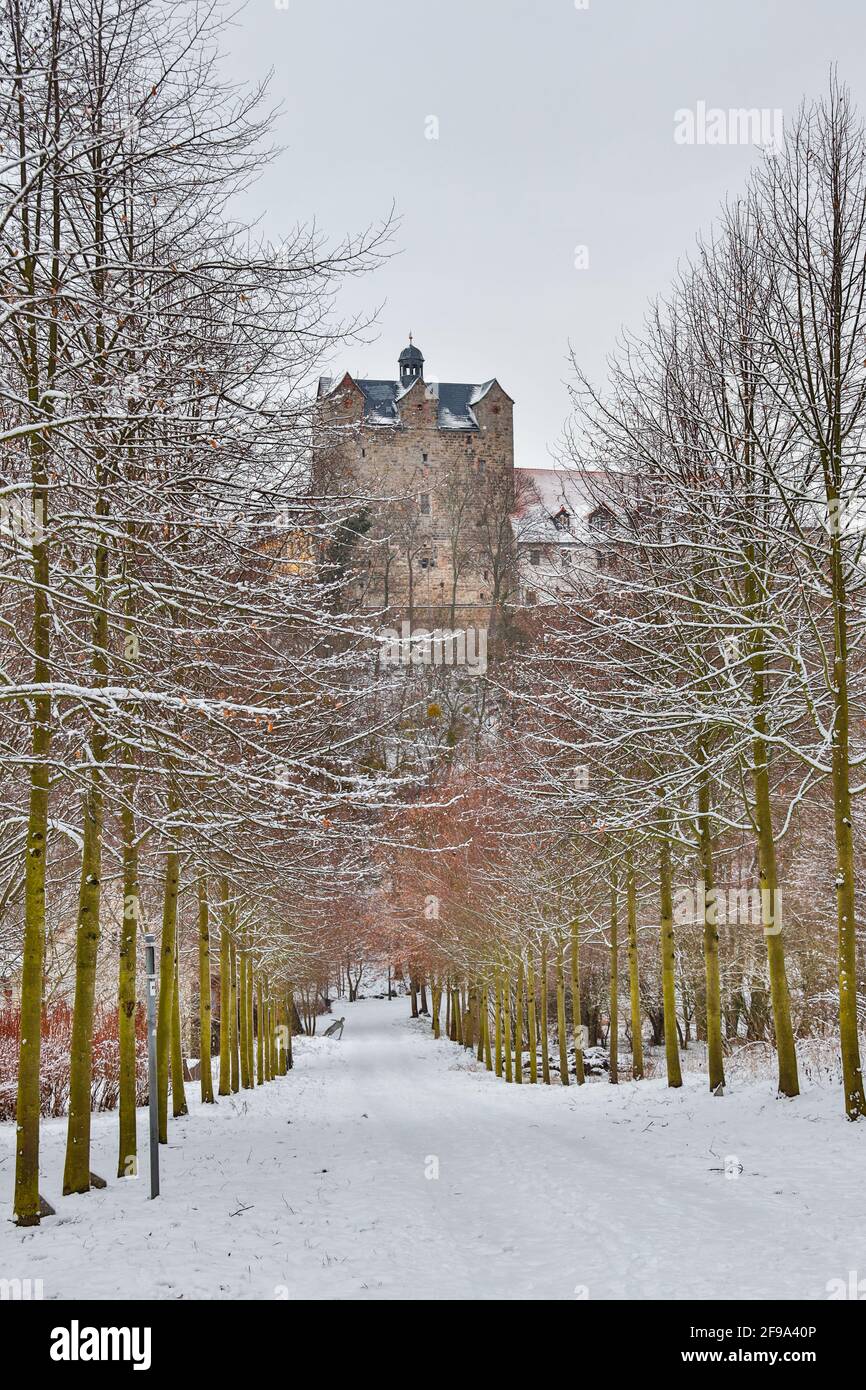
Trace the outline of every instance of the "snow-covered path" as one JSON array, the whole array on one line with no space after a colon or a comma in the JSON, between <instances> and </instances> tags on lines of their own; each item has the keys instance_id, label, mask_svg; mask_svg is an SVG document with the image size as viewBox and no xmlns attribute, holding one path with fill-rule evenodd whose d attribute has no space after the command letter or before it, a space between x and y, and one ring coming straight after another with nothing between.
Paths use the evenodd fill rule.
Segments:
<instances>
[{"instance_id":1,"label":"snow-covered path","mask_svg":"<svg viewBox=\"0 0 866 1390\"><path fill-rule=\"evenodd\" d=\"M108 1189L76 1198L59 1198L65 1121L44 1126L42 1188L59 1213L33 1232L0 1222L0 1278L42 1278L45 1297L242 1298L826 1298L828 1280L866 1277L866 1126L845 1123L836 1091L813 1086L796 1102L777 1102L769 1084L750 1086L713 1100L696 1079L672 1093L661 1082L577 1088L505 1086L456 1045L433 1041L426 1023L409 1021L406 999L349 1005L343 1041L298 1039L295 1069L288 1077L207 1108L196 1104L197 1085L188 1087L193 1112L173 1125L163 1159L163 1196L149 1203L146 1181L114 1181L116 1115L95 1117L94 1168L110 1179ZM0 1126L0 1201L10 1209L13 1164L13 1126ZM725 1178L727 1156L744 1166L739 1178ZM145 1113L140 1111L140 1143L145 1141Z\"/></svg>"}]
</instances>

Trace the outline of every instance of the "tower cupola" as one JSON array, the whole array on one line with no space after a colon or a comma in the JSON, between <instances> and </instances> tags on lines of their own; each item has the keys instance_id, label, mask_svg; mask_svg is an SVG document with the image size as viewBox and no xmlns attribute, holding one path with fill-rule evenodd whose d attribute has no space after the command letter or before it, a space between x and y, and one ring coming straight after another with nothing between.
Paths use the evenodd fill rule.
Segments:
<instances>
[{"instance_id":1,"label":"tower cupola","mask_svg":"<svg viewBox=\"0 0 866 1390\"><path fill-rule=\"evenodd\" d=\"M400 353L398 361L401 387L408 387L414 380L423 379L423 368L424 358L419 349L413 344L411 332L409 338L409 345Z\"/></svg>"}]
</instances>

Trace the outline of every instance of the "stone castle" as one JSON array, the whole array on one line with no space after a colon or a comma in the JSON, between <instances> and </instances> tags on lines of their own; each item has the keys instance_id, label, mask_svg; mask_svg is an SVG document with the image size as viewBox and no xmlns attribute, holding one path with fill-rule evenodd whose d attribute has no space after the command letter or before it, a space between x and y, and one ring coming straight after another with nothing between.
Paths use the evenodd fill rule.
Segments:
<instances>
[{"instance_id":1,"label":"stone castle","mask_svg":"<svg viewBox=\"0 0 866 1390\"><path fill-rule=\"evenodd\" d=\"M360 601L367 610L399 610L409 621L488 622L516 597L517 569L511 517L515 506L513 401L495 378L481 383L451 383L425 380L423 354L411 340L399 356L396 380L356 379L349 375L320 379L313 437L313 490L317 495L356 498L364 529L354 562Z\"/></svg>"}]
</instances>

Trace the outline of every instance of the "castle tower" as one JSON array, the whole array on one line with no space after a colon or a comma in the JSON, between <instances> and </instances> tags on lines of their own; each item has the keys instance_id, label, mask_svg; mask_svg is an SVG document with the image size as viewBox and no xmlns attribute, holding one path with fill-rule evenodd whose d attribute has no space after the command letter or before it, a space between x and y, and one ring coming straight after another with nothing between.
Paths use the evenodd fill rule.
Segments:
<instances>
[{"instance_id":1,"label":"castle tower","mask_svg":"<svg viewBox=\"0 0 866 1390\"><path fill-rule=\"evenodd\" d=\"M514 492L513 402L494 377L483 382L424 382L424 356L411 338L398 356L398 379L354 378L348 373L320 379L313 433L313 490L317 495L370 497L365 507L366 530L358 538L352 558L362 606L379 611L388 609L429 625L453 626L458 622L493 626L492 609L509 601L516 565L509 531L493 523L492 517L511 514Z\"/></svg>"}]
</instances>

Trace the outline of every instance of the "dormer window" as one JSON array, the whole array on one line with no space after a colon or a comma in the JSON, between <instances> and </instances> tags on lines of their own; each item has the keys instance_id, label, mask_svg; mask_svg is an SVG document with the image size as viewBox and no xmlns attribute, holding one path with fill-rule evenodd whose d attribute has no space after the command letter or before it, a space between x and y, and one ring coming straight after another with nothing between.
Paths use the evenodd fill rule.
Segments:
<instances>
[{"instance_id":1,"label":"dormer window","mask_svg":"<svg viewBox=\"0 0 866 1390\"><path fill-rule=\"evenodd\" d=\"M571 518L569 512L563 506L558 513L553 516L553 521L554 525L558 531L571 531Z\"/></svg>"}]
</instances>

